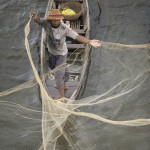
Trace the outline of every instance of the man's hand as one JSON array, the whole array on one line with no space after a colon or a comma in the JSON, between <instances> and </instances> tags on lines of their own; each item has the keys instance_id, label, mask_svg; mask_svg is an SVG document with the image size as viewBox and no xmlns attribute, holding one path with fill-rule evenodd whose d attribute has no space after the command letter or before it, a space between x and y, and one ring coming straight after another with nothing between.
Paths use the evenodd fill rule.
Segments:
<instances>
[{"instance_id":1,"label":"man's hand","mask_svg":"<svg viewBox=\"0 0 150 150\"><path fill-rule=\"evenodd\" d=\"M85 43L90 45L96 48L100 46L101 46L101 44L99 40L95 40L94 38L94 40L90 40L80 35L79 34L76 38L76 40L82 43Z\"/></svg>"},{"instance_id":2,"label":"man's hand","mask_svg":"<svg viewBox=\"0 0 150 150\"><path fill-rule=\"evenodd\" d=\"M31 10L30 13L30 18L34 18L33 19L37 16L37 11L35 10Z\"/></svg>"},{"instance_id":3,"label":"man's hand","mask_svg":"<svg viewBox=\"0 0 150 150\"><path fill-rule=\"evenodd\" d=\"M35 22L40 24L41 22L40 17L37 16L37 11L35 10L31 10L30 13L30 18L34 19Z\"/></svg>"},{"instance_id":4,"label":"man's hand","mask_svg":"<svg viewBox=\"0 0 150 150\"><path fill-rule=\"evenodd\" d=\"M87 43L90 45L96 48L101 46L101 44L99 40L91 40Z\"/></svg>"}]
</instances>

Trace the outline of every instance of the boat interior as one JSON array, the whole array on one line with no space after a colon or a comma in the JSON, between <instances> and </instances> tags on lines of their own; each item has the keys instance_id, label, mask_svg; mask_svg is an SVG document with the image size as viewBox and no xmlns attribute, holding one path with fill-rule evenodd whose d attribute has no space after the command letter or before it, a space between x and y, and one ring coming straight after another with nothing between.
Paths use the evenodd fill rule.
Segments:
<instances>
[{"instance_id":1,"label":"boat interior","mask_svg":"<svg viewBox=\"0 0 150 150\"><path fill-rule=\"evenodd\" d=\"M68 37L67 36L66 42L68 50L67 65L67 67L69 71L69 81L67 82L68 88L69 89L65 90L65 97L69 98L76 94L78 88L80 88L81 84L81 80L83 79L84 73L86 71L83 71L85 67L84 63L85 63L86 52L85 53L86 46L85 44L79 43L79 42ZM89 36L89 18L87 13L86 0L73 0L73 1L81 3L83 8L83 11L80 17L76 20L69 21L64 19L63 22L70 26L70 27L80 35L84 36L88 38ZM55 98L59 96L58 88L57 90L54 86L55 85L54 76L52 73L47 80L46 78L46 84L47 90L49 94L52 98ZM59 6L65 2L67 2L67 0L54 0L51 8L46 8L49 9L59 9Z\"/></svg>"}]
</instances>

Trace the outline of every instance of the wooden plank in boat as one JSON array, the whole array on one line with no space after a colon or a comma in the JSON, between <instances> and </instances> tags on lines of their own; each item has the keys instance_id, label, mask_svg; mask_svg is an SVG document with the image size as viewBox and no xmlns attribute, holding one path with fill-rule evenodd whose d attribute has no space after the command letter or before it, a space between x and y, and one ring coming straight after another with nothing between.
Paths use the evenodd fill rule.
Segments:
<instances>
[{"instance_id":1,"label":"wooden plank in boat","mask_svg":"<svg viewBox=\"0 0 150 150\"><path fill-rule=\"evenodd\" d=\"M70 28L75 29L80 29L80 20L73 20L75 21L70 21Z\"/></svg>"},{"instance_id":2,"label":"wooden plank in boat","mask_svg":"<svg viewBox=\"0 0 150 150\"><path fill-rule=\"evenodd\" d=\"M79 58L83 58L82 57L84 53L82 50L85 50L83 49L81 50L80 48L80 52L72 52L68 51L68 58L77 58L75 57Z\"/></svg>"},{"instance_id":3,"label":"wooden plank in boat","mask_svg":"<svg viewBox=\"0 0 150 150\"><path fill-rule=\"evenodd\" d=\"M78 2L82 2L84 0L53 0L56 2L64 2L73 1Z\"/></svg>"},{"instance_id":4,"label":"wooden plank in boat","mask_svg":"<svg viewBox=\"0 0 150 150\"><path fill-rule=\"evenodd\" d=\"M73 29L74 31L81 35L85 35L85 31L80 29Z\"/></svg>"},{"instance_id":5,"label":"wooden plank in boat","mask_svg":"<svg viewBox=\"0 0 150 150\"><path fill-rule=\"evenodd\" d=\"M69 49L73 49L84 48L84 44L67 44L67 48Z\"/></svg>"},{"instance_id":6,"label":"wooden plank in boat","mask_svg":"<svg viewBox=\"0 0 150 150\"><path fill-rule=\"evenodd\" d=\"M78 62L83 62L83 60L81 59L74 59L71 58L67 59L67 62L75 62L73 61Z\"/></svg>"},{"instance_id":7,"label":"wooden plank in boat","mask_svg":"<svg viewBox=\"0 0 150 150\"><path fill-rule=\"evenodd\" d=\"M75 64L71 65L69 68L68 66L68 71L70 75L80 75L81 74L82 66L78 64Z\"/></svg>"}]
</instances>

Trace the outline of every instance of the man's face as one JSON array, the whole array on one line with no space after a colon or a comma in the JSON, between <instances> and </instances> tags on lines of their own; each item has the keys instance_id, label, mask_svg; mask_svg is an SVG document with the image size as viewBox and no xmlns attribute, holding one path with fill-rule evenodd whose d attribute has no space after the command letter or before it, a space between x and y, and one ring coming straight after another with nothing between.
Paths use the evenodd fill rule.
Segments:
<instances>
[{"instance_id":1,"label":"man's face","mask_svg":"<svg viewBox=\"0 0 150 150\"><path fill-rule=\"evenodd\" d=\"M51 20L51 25L54 27L58 27L60 24L60 20Z\"/></svg>"}]
</instances>

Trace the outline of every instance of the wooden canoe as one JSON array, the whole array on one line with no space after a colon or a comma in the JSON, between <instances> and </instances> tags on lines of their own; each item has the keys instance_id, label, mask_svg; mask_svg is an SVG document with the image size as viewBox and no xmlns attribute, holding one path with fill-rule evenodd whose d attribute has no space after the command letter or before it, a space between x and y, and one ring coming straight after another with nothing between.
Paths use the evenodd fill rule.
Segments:
<instances>
[{"instance_id":1,"label":"wooden canoe","mask_svg":"<svg viewBox=\"0 0 150 150\"><path fill-rule=\"evenodd\" d=\"M67 68L69 68L70 78L68 82L67 81L68 86L68 90L66 90L65 96L68 98L75 99L77 96L82 84L82 80L83 80L88 63L89 56L90 52L90 46L78 42L67 38L66 41L68 49L68 57L69 57L67 61L68 66L72 66ZM71 0L81 3L83 7L83 12L81 16L76 20L72 21L70 21L70 27L74 30L79 34L89 39L90 35L89 12L88 1L86 0ZM41 73L42 75L48 72L49 71L48 64L48 51L46 43L46 34L44 29L42 29L41 42L40 53L41 69ZM52 75L48 78L44 77L43 82L44 85L50 97L54 98L58 96L59 95L58 90L54 88L55 81L54 80L53 75ZM61 4L68 1L66 0L49 0L46 11L45 15L45 19L49 14L49 10L54 9L58 9Z\"/></svg>"}]
</instances>

